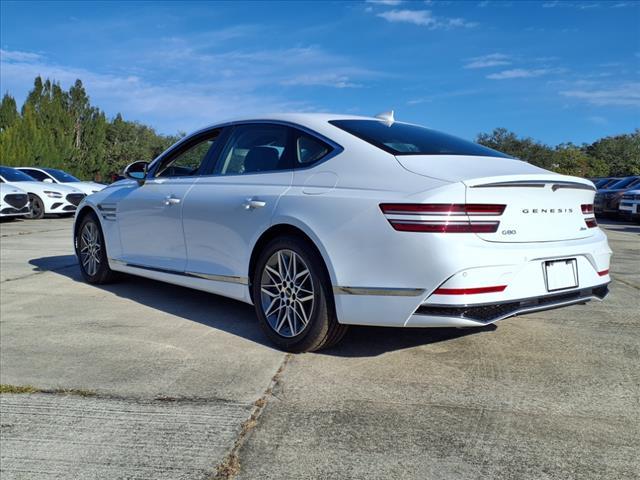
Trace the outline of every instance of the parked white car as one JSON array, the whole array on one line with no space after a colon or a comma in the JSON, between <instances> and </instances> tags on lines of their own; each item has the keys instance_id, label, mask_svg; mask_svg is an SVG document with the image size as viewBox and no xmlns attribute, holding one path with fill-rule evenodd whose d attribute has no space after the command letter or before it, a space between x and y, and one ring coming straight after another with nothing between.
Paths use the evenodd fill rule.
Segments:
<instances>
[{"instance_id":1,"label":"parked white car","mask_svg":"<svg viewBox=\"0 0 640 480\"><path fill-rule=\"evenodd\" d=\"M0 218L8 218L23 217L30 214L30 210L28 193L14 186L4 183L0 183Z\"/></svg>"},{"instance_id":2,"label":"parked white car","mask_svg":"<svg viewBox=\"0 0 640 480\"><path fill-rule=\"evenodd\" d=\"M619 208L619 212L622 216L630 218L633 221L640 222L640 189L626 191L621 197Z\"/></svg>"},{"instance_id":3,"label":"parked white car","mask_svg":"<svg viewBox=\"0 0 640 480\"><path fill-rule=\"evenodd\" d=\"M63 184L79 190L87 195L95 193L106 187L107 185L91 181L82 181L70 174L62 170L49 168L29 167L16 167L17 169L22 171L38 181L48 183Z\"/></svg>"},{"instance_id":4,"label":"parked white car","mask_svg":"<svg viewBox=\"0 0 640 480\"><path fill-rule=\"evenodd\" d=\"M263 330L278 347L295 352L325 348L339 341L349 324L406 327L481 327L514 315L602 299L608 294L610 249L593 216L594 185L588 180L556 174L479 145L422 127L394 121L392 115L375 118L319 114L286 114L215 124L182 139L150 163L136 162L124 169L127 178L85 199L77 212L74 230L75 246L84 279L93 284L111 281L116 270L223 295L253 304Z\"/></svg>"},{"instance_id":5,"label":"parked white car","mask_svg":"<svg viewBox=\"0 0 640 480\"><path fill-rule=\"evenodd\" d=\"M37 181L25 173L13 168L7 167L0 167L0 182L20 188L28 193L31 212L28 218L37 219L43 218L45 214L72 214L86 195L80 191L65 185L43 183Z\"/></svg>"}]
</instances>

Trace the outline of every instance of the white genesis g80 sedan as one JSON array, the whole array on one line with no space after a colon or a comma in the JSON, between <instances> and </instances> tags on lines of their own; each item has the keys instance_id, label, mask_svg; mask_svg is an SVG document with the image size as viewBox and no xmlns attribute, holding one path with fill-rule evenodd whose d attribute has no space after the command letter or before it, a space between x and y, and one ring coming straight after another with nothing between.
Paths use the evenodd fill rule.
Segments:
<instances>
[{"instance_id":1,"label":"white genesis g80 sedan","mask_svg":"<svg viewBox=\"0 0 640 480\"><path fill-rule=\"evenodd\" d=\"M284 114L213 125L182 139L150 163L136 162L124 169L126 178L85 199L78 208L74 228L75 248L84 278L92 284L112 280L115 272L124 272L223 295L253 304L264 332L281 348L296 352L323 349L340 341L349 324L406 327L480 327L514 315L602 299L608 294L610 249L605 235L597 226L593 212L594 186L589 180L556 174L476 144L420 126L393 121L392 117L376 118L321 114Z\"/></svg>"}]
</instances>

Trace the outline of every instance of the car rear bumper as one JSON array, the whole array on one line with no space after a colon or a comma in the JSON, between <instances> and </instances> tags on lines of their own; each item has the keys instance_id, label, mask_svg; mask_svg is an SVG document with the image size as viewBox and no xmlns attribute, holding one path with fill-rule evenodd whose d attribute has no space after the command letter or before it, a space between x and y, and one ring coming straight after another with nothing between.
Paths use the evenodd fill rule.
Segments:
<instances>
[{"instance_id":1,"label":"car rear bumper","mask_svg":"<svg viewBox=\"0 0 640 480\"><path fill-rule=\"evenodd\" d=\"M334 286L336 309L340 323L368 325L440 327L445 326L480 326L515 315L585 302L592 299L603 299L606 295L606 286L610 281L608 270L611 252L604 233L598 229L592 237L574 241L519 244L495 243L469 239L451 239L441 251L434 250L426 254L416 251L411 272L407 272L407 278L418 278L419 272L425 272L423 282L403 285L381 284L365 286ZM574 258L577 269L578 285L564 290L548 291L545 262ZM501 290L483 291L483 288L503 286ZM423 260L418 260L419 252L423 255Z\"/></svg>"}]
</instances>

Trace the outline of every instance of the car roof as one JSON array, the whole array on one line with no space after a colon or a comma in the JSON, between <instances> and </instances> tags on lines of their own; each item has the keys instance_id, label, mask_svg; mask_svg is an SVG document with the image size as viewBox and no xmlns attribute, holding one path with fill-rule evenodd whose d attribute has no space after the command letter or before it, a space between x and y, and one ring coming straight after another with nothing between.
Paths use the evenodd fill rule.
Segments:
<instances>
[{"instance_id":1,"label":"car roof","mask_svg":"<svg viewBox=\"0 0 640 480\"><path fill-rule=\"evenodd\" d=\"M320 125L325 125L332 120L369 120L380 121L380 119L372 116L363 116L344 114L320 113L281 113L259 114L251 116L237 117L224 119L219 122L214 123L198 130L205 130L214 127L222 126L236 123L255 122L267 122L271 121L298 124L302 126L312 127Z\"/></svg>"}]
</instances>

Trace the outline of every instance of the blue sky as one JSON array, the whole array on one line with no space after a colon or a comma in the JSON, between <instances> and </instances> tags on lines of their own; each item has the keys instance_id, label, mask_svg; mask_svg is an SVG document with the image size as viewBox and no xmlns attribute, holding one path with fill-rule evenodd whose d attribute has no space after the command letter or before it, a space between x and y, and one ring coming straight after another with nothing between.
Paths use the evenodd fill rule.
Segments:
<instances>
[{"instance_id":1,"label":"blue sky","mask_svg":"<svg viewBox=\"0 0 640 480\"><path fill-rule=\"evenodd\" d=\"M126 2L51 2L35 3L2 1L0 9L0 87L22 102L37 73L60 81L65 88L81 77L94 103L111 116L120 111L126 119L143 121L165 134L191 130L233 116L280 111L326 111L369 115L394 108L397 119L419 123L468 138L500 126L551 144L570 141L577 144L640 127L640 1L471 1L465 2L384 0L353 2Z\"/></svg>"}]
</instances>

